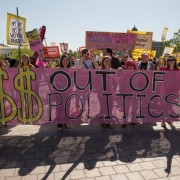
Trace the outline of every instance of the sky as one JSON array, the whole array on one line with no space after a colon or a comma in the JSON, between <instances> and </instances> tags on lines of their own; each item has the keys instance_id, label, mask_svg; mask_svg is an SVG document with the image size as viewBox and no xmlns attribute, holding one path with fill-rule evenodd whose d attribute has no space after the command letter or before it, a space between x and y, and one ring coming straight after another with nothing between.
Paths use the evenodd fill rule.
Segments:
<instances>
[{"instance_id":1,"label":"sky","mask_svg":"<svg viewBox=\"0 0 180 180\"><path fill-rule=\"evenodd\" d=\"M16 6L19 10L19 16L26 18L26 31L30 31L36 28L40 28L42 25L46 25L46 40L48 45L52 42L60 43L61 42L67 42L69 45L69 49L76 50L81 46L85 46L85 31L122 32L127 32L127 29L132 29L135 25L139 31L144 31L153 32L153 40L157 41L161 41L161 37L164 27L168 27L169 30L166 37L167 40L173 38L173 34L180 29L180 15L179 11L180 5L180 0L173 0L169 1L159 0L118 0L35 0L0 0L0 43L7 44L6 35L6 25L7 13L16 14Z\"/></svg>"}]
</instances>

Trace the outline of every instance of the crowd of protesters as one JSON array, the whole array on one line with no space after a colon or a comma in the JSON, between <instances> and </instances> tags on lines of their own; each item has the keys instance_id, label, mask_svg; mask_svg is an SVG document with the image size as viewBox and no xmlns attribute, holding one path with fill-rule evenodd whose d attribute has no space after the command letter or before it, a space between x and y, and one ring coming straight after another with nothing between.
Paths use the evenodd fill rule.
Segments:
<instances>
[{"instance_id":1,"label":"crowd of protesters","mask_svg":"<svg viewBox=\"0 0 180 180\"><path fill-rule=\"evenodd\" d=\"M77 60L75 56L69 57L69 55L67 54L63 54L60 59L61 60L49 59L45 61L44 60L45 67L56 68L61 68L94 69L108 69L141 70L156 70L173 71L177 71L179 70L179 66L178 66L180 63L177 64L176 58L174 56L170 56L156 60L157 59L149 59L148 53L144 52L142 53L141 57L138 58L138 61L133 60L135 59L130 58L128 53L125 53L120 56L115 56L115 53L109 48L105 48L107 49L103 50L103 55L102 60L97 62L97 60L93 53L87 49L83 49L82 51L81 58ZM17 59L4 59L0 58L0 68L11 68L15 67L26 68L33 68L38 67L37 59L33 57L30 57L26 54L22 56L21 64ZM104 128L112 128L111 124L102 124L103 129ZM58 124L58 130L62 130L63 124ZM166 123L162 121L161 126L165 128L166 127ZM71 126L68 124L64 124L65 128L69 129ZM128 125L122 123L122 127L124 128ZM167 123L172 124L173 123L169 122ZM130 124L134 125L133 123Z\"/></svg>"}]
</instances>

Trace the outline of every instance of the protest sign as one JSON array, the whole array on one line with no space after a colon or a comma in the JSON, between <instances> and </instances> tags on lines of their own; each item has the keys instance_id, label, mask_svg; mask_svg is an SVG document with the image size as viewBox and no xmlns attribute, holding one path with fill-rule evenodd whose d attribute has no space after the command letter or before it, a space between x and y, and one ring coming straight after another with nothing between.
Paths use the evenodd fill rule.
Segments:
<instances>
[{"instance_id":1,"label":"protest sign","mask_svg":"<svg viewBox=\"0 0 180 180\"><path fill-rule=\"evenodd\" d=\"M66 43L62 42L64 43L60 43L60 49L61 53L68 53L68 43Z\"/></svg>"},{"instance_id":2,"label":"protest sign","mask_svg":"<svg viewBox=\"0 0 180 180\"><path fill-rule=\"evenodd\" d=\"M60 57L59 48L58 46L44 46L43 49L43 54L44 58L59 58Z\"/></svg>"},{"instance_id":3,"label":"protest sign","mask_svg":"<svg viewBox=\"0 0 180 180\"><path fill-rule=\"evenodd\" d=\"M27 43L26 32L25 34L26 30L26 18L25 18L18 16L17 16L13 14L7 13L7 28L6 32L7 44L12 45L19 45L19 44L23 45L27 45L28 41Z\"/></svg>"},{"instance_id":4,"label":"protest sign","mask_svg":"<svg viewBox=\"0 0 180 180\"><path fill-rule=\"evenodd\" d=\"M32 51L36 52L42 50L43 45L40 37L38 29L34 29L34 30L27 32L26 33L29 43L30 47L32 50Z\"/></svg>"},{"instance_id":5,"label":"protest sign","mask_svg":"<svg viewBox=\"0 0 180 180\"><path fill-rule=\"evenodd\" d=\"M114 50L133 50L135 46L136 39L136 35L134 34L123 33L113 32L100 32L86 31L86 48L96 50L100 50L104 49L108 47Z\"/></svg>"},{"instance_id":6,"label":"protest sign","mask_svg":"<svg viewBox=\"0 0 180 180\"><path fill-rule=\"evenodd\" d=\"M166 41L166 36L168 29L166 26L163 30L161 39L163 43L164 42Z\"/></svg>"},{"instance_id":7,"label":"protest sign","mask_svg":"<svg viewBox=\"0 0 180 180\"><path fill-rule=\"evenodd\" d=\"M127 32L129 33L136 34L137 34L136 45L135 44L135 49L140 49L151 50L152 46L152 37L153 33L151 32L135 31L128 30Z\"/></svg>"},{"instance_id":8,"label":"protest sign","mask_svg":"<svg viewBox=\"0 0 180 180\"><path fill-rule=\"evenodd\" d=\"M163 53L163 55L161 56L166 57L172 54L174 50L174 48L172 47L165 47Z\"/></svg>"},{"instance_id":9,"label":"protest sign","mask_svg":"<svg viewBox=\"0 0 180 180\"><path fill-rule=\"evenodd\" d=\"M156 54L156 51L151 51L140 49L136 49L132 51L132 55L133 59L137 59L136 60L140 57L141 57L142 52L147 52L150 59L151 59L155 58Z\"/></svg>"},{"instance_id":10,"label":"protest sign","mask_svg":"<svg viewBox=\"0 0 180 180\"><path fill-rule=\"evenodd\" d=\"M165 121L180 121L180 100L179 95L180 83L176 83L179 79L180 71L133 71L129 70L125 71L119 70L89 70L50 68L43 69L41 68L8 68L5 69L0 69L0 82L3 86L0 86L0 110L1 114L0 119L0 123L9 125L26 124L42 124L57 123L61 124L68 123L112 123L116 124L121 123L139 123Z\"/></svg>"}]
</instances>

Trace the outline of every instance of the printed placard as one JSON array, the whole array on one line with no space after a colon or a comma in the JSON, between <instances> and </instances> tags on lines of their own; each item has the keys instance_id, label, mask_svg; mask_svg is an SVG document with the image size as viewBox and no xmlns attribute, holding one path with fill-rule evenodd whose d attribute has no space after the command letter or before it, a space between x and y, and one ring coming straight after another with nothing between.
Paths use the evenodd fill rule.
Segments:
<instances>
[{"instance_id":1,"label":"printed placard","mask_svg":"<svg viewBox=\"0 0 180 180\"><path fill-rule=\"evenodd\" d=\"M44 58L59 58L60 57L59 48L58 46L44 46L43 49L43 54Z\"/></svg>"}]
</instances>

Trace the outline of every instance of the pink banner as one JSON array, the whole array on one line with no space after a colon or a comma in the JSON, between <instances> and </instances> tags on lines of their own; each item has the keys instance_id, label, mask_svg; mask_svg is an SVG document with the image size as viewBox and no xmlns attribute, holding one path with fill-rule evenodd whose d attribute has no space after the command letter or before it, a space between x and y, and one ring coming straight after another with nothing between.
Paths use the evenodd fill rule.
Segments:
<instances>
[{"instance_id":1,"label":"pink banner","mask_svg":"<svg viewBox=\"0 0 180 180\"><path fill-rule=\"evenodd\" d=\"M108 47L113 49L114 50L132 50L135 48L136 40L136 34L123 33L111 32L98 32L86 31L86 48L96 50L100 50L104 49Z\"/></svg>"},{"instance_id":2,"label":"pink banner","mask_svg":"<svg viewBox=\"0 0 180 180\"><path fill-rule=\"evenodd\" d=\"M131 122L139 123L165 121L180 121L180 84L176 82L179 78L180 72L149 71L100 70L84 70L51 68L23 69L12 68L12 69L0 69L0 122L3 124L9 124L13 125L18 124L38 124L61 123L82 123L86 122L91 123L133 123Z\"/></svg>"}]
</instances>

